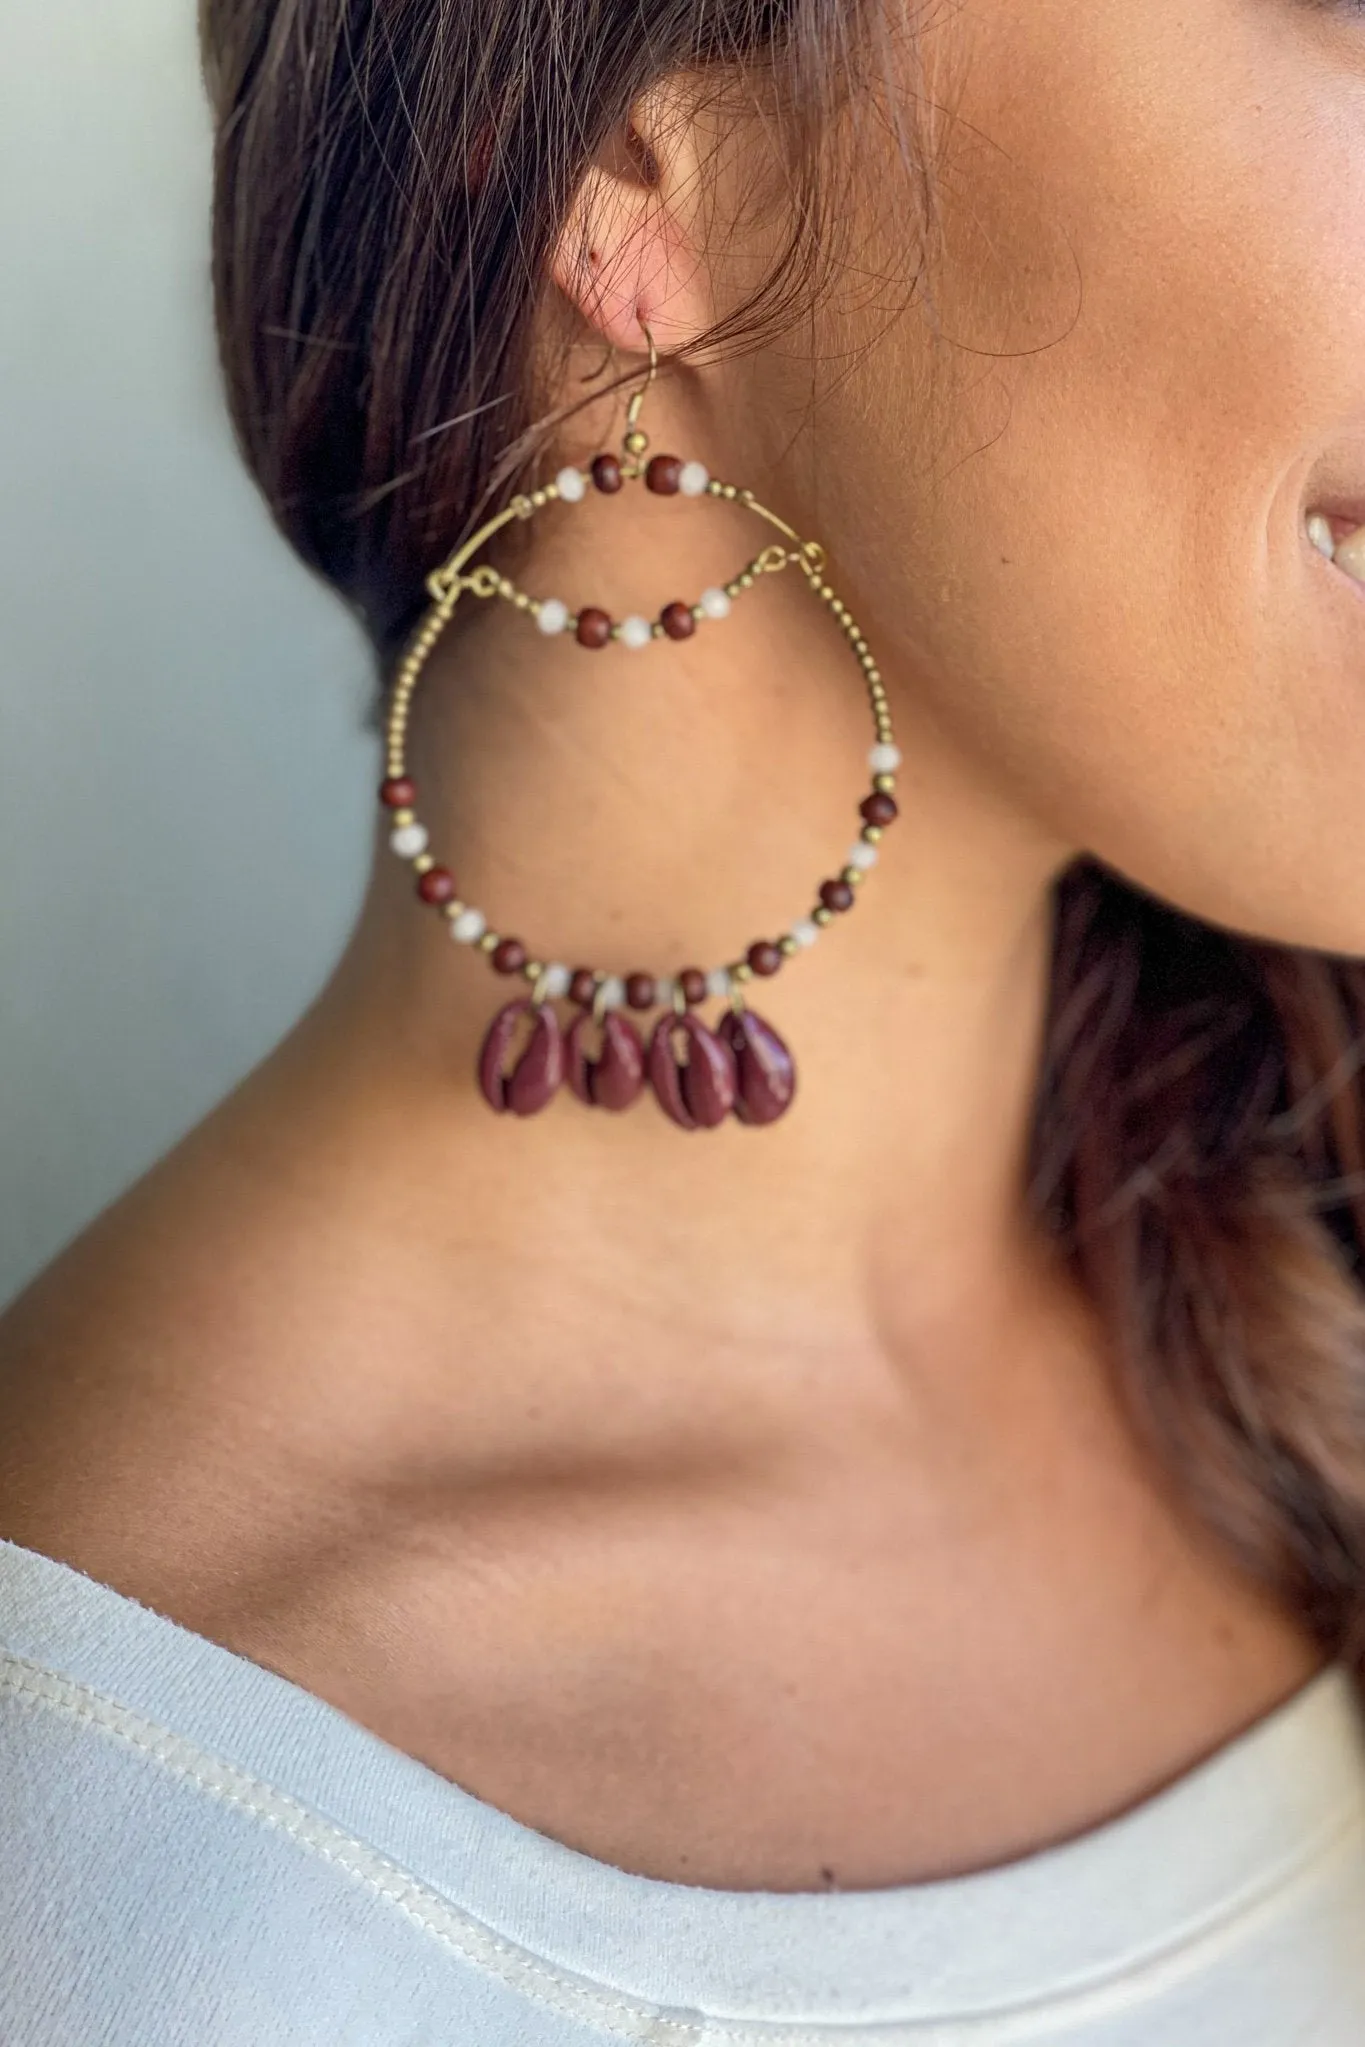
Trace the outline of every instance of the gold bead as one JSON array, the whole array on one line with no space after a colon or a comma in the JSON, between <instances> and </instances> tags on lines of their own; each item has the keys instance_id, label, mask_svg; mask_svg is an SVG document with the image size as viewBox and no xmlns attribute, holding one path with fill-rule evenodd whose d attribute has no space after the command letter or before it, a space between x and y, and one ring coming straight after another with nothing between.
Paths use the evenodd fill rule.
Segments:
<instances>
[{"instance_id":1,"label":"gold bead","mask_svg":"<svg viewBox=\"0 0 1365 2047\"><path fill-rule=\"evenodd\" d=\"M750 589L754 586L755 578L751 572L745 571L738 579L741 588L745 590Z\"/></svg>"},{"instance_id":2,"label":"gold bead","mask_svg":"<svg viewBox=\"0 0 1365 2047\"><path fill-rule=\"evenodd\" d=\"M513 597L514 606L522 612L532 609L533 600L525 593L518 590Z\"/></svg>"},{"instance_id":3,"label":"gold bead","mask_svg":"<svg viewBox=\"0 0 1365 2047\"><path fill-rule=\"evenodd\" d=\"M531 492L530 504L538 510L543 508L549 503L549 496L545 489L541 488Z\"/></svg>"},{"instance_id":4,"label":"gold bead","mask_svg":"<svg viewBox=\"0 0 1365 2047\"><path fill-rule=\"evenodd\" d=\"M536 960L528 960L522 970L524 978L533 985L539 981L545 970L544 963Z\"/></svg>"},{"instance_id":5,"label":"gold bead","mask_svg":"<svg viewBox=\"0 0 1365 2047\"><path fill-rule=\"evenodd\" d=\"M392 818L393 825L397 828L409 827L417 821L415 812L410 809L402 809L394 812Z\"/></svg>"},{"instance_id":6,"label":"gold bead","mask_svg":"<svg viewBox=\"0 0 1365 2047\"><path fill-rule=\"evenodd\" d=\"M464 913L467 906L457 898L452 900L443 906L443 914L448 920L453 921Z\"/></svg>"},{"instance_id":7,"label":"gold bead","mask_svg":"<svg viewBox=\"0 0 1365 2047\"><path fill-rule=\"evenodd\" d=\"M411 863L414 869L420 876L432 871L436 863L433 856L428 852L424 852L414 857Z\"/></svg>"},{"instance_id":8,"label":"gold bead","mask_svg":"<svg viewBox=\"0 0 1365 2047\"><path fill-rule=\"evenodd\" d=\"M831 586L827 584L821 584L818 589L818 594L820 598L828 603L832 603L835 594Z\"/></svg>"},{"instance_id":9,"label":"gold bead","mask_svg":"<svg viewBox=\"0 0 1365 2047\"><path fill-rule=\"evenodd\" d=\"M748 982L754 978L753 968L745 961L732 966L730 970L732 982L742 985Z\"/></svg>"},{"instance_id":10,"label":"gold bead","mask_svg":"<svg viewBox=\"0 0 1365 2047\"><path fill-rule=\"evenodd\" d=\"M851 887L857 887L864 880L864 869L852 866L843 869L841 879Z\"/></svg>"},{"instance_id":11,"label":"gold bead","mask_svg":"<svg viewBox=\"0 0 1365 2047\"><path fill-rule=\"evenodd\" d=\"M812 911L812 921L822 928L832 923L835 913L822 904Z\"/></svg>"},{"instance_id":12,"label":"gold bead","mask_svg":"<svg viewBox=\"0 0 1365 2047\"><path fill-rule=\"evenodd\" d=\"M788 933L778 941L778 947L784 956L790 958L801 950L797 940Z\"/></svg>"},{"instance_id":13,"label":"gold bead","mask_svg":"<svg viewBox=\"0 0 1365 2047\"><path fill-rule=\"evenodd\" d=\"M896 787L896 780L893 774L880 774L874 777L873 788L880 793L893 794Z\"/></svg>"},{"instance_id":14,"label":"gold bead","mask_svg":"<svg viewBox=\"0 0 1365 2047\"><path fill-rule=\"evenodd\" d=\"M733 502L739 495L738 488L732 484L726 484L723 488L723 494L726 499Z\"/></svg>"},{"instance_id":15,"label":"gold bead","mask_svg":"<svg viewBox=\"0 0 1365 2047\"><path fill-rule=\"evenodd\" d=\"M501 941L500 935L492 931L487 931L478 942L478 949L489 955L496 950Z\"/></svg>"},{"instance_id":16,"label":"gold bead","mask_svg":"<svg viewBox=\"0 0 1365 2047\"><path fill-rule=\"evenodd\" d=\"M643 430L636 428L625 435L624 444L625 450L634 457L643 453L649 446L649 437Z\"/></svg>"},{"instance_id":17,"label":"gold bead","mask_svg":"<svg viewBox=\"0 0 1365 2047\"><path fill-rule=\"evenodd\" d=\"M864 842L873 845L879 844L884 836L884 828L871 824L866 824L860 834Z\"/></svg>"}]
</instances>

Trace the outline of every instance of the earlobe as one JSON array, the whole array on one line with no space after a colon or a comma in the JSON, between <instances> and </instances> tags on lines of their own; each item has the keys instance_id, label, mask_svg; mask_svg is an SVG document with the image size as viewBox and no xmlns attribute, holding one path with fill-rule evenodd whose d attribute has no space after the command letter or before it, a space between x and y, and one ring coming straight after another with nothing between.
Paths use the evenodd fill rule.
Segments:
<instances>
[{"instance_id":1,"label":"earlobe","mask_svg":"<svg viewBox=\"0 0 1365 2047\"><path fill-rule=\"evenodd\" d=\"M707 272L674 198L681 188L633 124L587 169L549 266L554 283L587 323L610 347L628 353L645 352L647 327L666 354L689 343L712 323Z\"/></svg>"}]
</instances>

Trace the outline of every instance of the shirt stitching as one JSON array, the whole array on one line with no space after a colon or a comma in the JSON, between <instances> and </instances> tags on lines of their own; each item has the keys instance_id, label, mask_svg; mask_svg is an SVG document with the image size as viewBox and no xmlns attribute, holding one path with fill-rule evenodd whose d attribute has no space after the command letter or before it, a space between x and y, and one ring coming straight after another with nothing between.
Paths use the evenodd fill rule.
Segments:
<instances>
[{"instance_id":1,"label":"shirt stitching","mask_svg":"<svg viewBox=\"0 0 1365 2047\"><path fill-rule=\"evenodd\" d=\"M707 2043L730 2043L730 2047L821 2047L836 2040L965 2042L980 2028L995 2027L992 2039L1022 2038L1019 2023L1031 2030L1044 2011L1029 2003L950 2019L801 2022L779 2021L728 2022L699 2013L674 2015L646 2001L609 1993L506 1939L411 1876L389 1857L273 1786L78 1681L0 1652L0 1694L8 1693L108 1733L216 1799L287 1835L378 1897L396 1906L409 1921L459 1957L560 2018L599 2024L615 2037L640 2043L667 2042L669 2047L707 2047ZM1364 1795L1252 1898L1241 1900L1230 1916L1234 1925L1264 1906L1363 1828ZM1145 1958L1121 1978L1101 1979L1049 1998L1045 2012L1051 2024L1120 1982L1135 1992L1141 1977L1160 1971L1219 1932L1220 1922L1203 1922L1188 1938Z\"/></svg>"}]
</instances>

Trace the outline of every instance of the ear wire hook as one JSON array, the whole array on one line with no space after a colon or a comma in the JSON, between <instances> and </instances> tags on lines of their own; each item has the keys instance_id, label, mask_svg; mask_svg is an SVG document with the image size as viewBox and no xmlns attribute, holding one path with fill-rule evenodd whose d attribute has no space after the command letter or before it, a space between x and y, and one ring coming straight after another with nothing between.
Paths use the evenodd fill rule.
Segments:
<instances>
[{"instance_id":1,"label":"ear wire hook","mask_svg":"<svg viewBox=\"0 0 1365 2047\"><path fill-rule=\"evenodd\" d=\"M639 324L647 340L649 351L649 368L644 381L632 396L628 409L623 445L628 455L637 456L643 453L649 444L648 437L638 425L644 404L658 376L660 361L656 343L650 328L641 320Z\"/></svg>"}]
</instances>

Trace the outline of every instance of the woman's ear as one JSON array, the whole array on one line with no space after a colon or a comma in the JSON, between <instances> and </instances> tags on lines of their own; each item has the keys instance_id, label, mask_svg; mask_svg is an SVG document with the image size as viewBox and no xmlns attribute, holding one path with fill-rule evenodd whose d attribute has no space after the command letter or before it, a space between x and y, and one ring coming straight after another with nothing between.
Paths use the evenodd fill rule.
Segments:
<instances>
[{"instance_id":1,"label":"woman's ear","mask_svg":"<svg viewBox=\"0 0 1365 2047\"><path fill-rule=\"evenodd\" d=\"M661 89L638 102L628 122L606 140L583 176L550 266L554 282L590 328L614 349L634 354L648 348L643 322L665 353L685 346L715 322L709 279L699 241L701 164L695 128L675 93Z\"/></svg>"}]
</instances>

